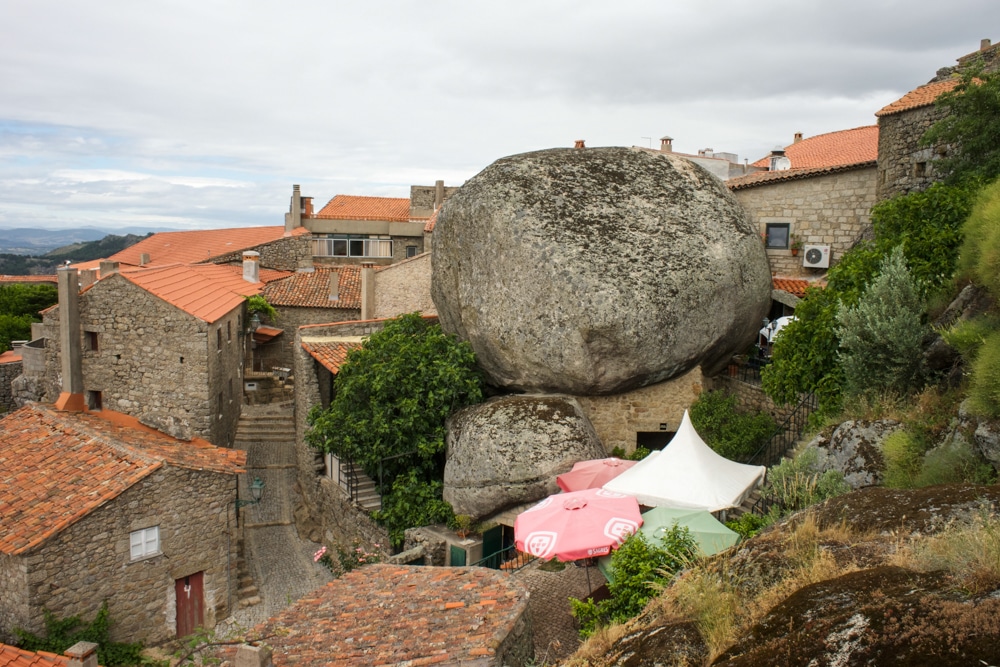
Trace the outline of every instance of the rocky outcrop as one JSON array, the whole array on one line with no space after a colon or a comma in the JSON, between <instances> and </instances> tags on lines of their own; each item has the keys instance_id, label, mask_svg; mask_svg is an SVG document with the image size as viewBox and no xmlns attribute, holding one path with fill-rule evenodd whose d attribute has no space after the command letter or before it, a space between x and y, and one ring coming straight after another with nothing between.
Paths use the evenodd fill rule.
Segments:
<instances>
[{"instance_id":1,"label":"rocky outcrop","mask_svg":"<svg viewBox=\"0 0 1000 667\"><path fill-rule=\"evenodd\" d=\"M511 156L495 162L460 188L439 212L433 238L433 297L443 328L470 342L492 384L516 390L587 395L616 393L663 381L701 364L709 375L752 342L770 301L771 283L767 260L758 233L737 201L715 177L680 156L619 148L594 149L557 149Z\"/></svg>"},{"instance_id":2,"label":"rocky outcrop","mask_svg":"<svg viewBox=\"0 0 1000 667\"><path fill-rule=\"evenodd\" d=\"M818 471L835 470L843 474L846 482L854 489L880 483L885 469L885 465L881 450L881 442L893 432L901 428L901 424L891 420L863 421L849 420L840 424L829 437L818 436L806 446L817 450L818 456L816 467Z\"/></svg>"},{"instance_id":3,"label":"rocky outcrop","mask_svg":"<svg viewBox=\"0 0 1000 667\"><path fill-rule=\"evenodd\" d=\"M485 403L464 409L449 419L447 437L448 451L444 477L444 499L450 503L457 514L467 514L477 518L486 517L513 506L534 502L559 491L554 477L571 469L576 461L601 458L607 455L588 419L575 399L564 396L515 395L496 398Z\"/></svg>"}]
</instances>

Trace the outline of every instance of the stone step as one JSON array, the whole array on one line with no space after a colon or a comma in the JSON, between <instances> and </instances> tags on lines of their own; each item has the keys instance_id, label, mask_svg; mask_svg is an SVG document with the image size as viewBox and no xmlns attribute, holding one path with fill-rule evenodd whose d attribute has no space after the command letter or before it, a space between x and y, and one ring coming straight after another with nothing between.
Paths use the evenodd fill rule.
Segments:
<instances>
[{"instance_id":1,"label":"stone step","mask_svg":"<svg viewBox=\"0 0 1000 667\"><path fill-rule=\"evenodd\" d=\"M240 607L244 607L255 606L261 602L261 598L258 596L254 596L249 598L239 600Z\"/></svg>"},{"instance_id":2,"label":"stone step","mask_svg":"<svg viewBox=\"0 0 1000 667\"><path fill-rule=\"evenodd\" d=\"M243 599L255 596L259 593L258 589L256 585L249 586L238 589L237 593L238 599Z\"/></svg>"}]
</instances>

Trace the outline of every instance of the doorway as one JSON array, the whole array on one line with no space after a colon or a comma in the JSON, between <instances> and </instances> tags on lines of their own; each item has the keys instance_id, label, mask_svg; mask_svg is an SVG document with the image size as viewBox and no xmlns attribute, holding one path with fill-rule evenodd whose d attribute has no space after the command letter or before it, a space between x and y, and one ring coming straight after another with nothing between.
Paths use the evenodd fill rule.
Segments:
<instances>
[{"instance_id":1,"label":"doorway","mask_svg":"<svg viewBox=\"0 0 1000 667\"><path fill-rule=\"evenodd\" d=\"M636 446L652 450L662 450L670 441L675 436L675 431L651 431L647 432L636 432Z\"/></svg>"},{"instance_id":2,"label":"doorway","mask_svg":"<svg viewBox=\"0 0 1000 667\"><path fill-rule=\"evenodd\" d=\"M183 637L194 633L195 629L204 624L204 602L203 571L175 580L176 614L177 637Z\"/></svg>"}]
</instances>

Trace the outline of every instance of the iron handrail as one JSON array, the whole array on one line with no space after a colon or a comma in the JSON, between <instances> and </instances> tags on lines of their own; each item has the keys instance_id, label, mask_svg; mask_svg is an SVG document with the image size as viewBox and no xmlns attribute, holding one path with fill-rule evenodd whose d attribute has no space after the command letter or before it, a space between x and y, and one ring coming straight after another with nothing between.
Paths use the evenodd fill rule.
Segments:
<instances>
[{"instance_id":1,"label":"iron handrail","mask_svg":"<svg viewBox=\"0 0 1000 667\"><path fill-rule=\"evenodd\" d=\"M800 435L805 429L809 415L818 408L818 403L814 393L810 393L805 395L796 407L789 413L784 421L776 430L772 437L752 455L741 463L755 465L763 465L769 467L777 463L790 447L797 442Z\"/></svg>"},{"instance_id":2,"label":"iron handrail","mask_svg":"<svg viewBox=\"0 0 1000 667\"><path fill-rule=\"evenodd\" d=\"M520 570L534 560L535 556L517 550L515 545L511 545L479 560L472 564L472 566L484 567L512 572Z\"/></svg>"}]
</instances>

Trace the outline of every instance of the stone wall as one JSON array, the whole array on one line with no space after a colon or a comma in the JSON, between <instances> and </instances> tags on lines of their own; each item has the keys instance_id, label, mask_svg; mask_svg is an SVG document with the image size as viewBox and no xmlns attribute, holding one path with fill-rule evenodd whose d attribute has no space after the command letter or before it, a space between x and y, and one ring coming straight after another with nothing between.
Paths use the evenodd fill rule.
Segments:
<instances>
[{"instance_id":1,"label":"stone wall","mask_svg":"<svg viewBox=\"0 0 1000 667\"><path fill-rule=\"evenodd\" d=\"M609 453L617 446L630 453L636 449L636 433L660 431L660 424L667 424L667 431L677 431L685 411L702 391L703 379L700 369L696 368L681 377L621 394L602 396L576 396L586 415L590 420L604 446Z\"/></svg>"},{"instance_id":2,"label":"stone wall","mask_svg":"<svg viewBox=\"0 0 1000 667\"><path fill-rule=\"evenodd\" d=\"M427 217L433 214L436 194L436 186L423 186L413 185L410 189L410 213L411 217ZM444 199L445 201L458 191L459 187L455 186L446 186L444 189Z\"/></svg>"},{"instance_id":3,"label":"stone wall","mask_svg":"<svg viewBox=\"0 0 1000 667\"><path fill-rule=\"evenodd\" d=\"M0 414L9 411L16 407L12 389L12 383L15 378L22 374L23 363L19 361L0 364Z\"/></svg>"},{"instance_id":4,"label":"stone wall","mask_svg":"<svg viewBox=\"0 0 1000 667\"><path fill-rule=\"evenodd\" d=\"M400 262L390 267L377 272L375 278L375 308L374 313L376 318L390 318L403 314L418 311L426 315L436 315L436 309L430 295L431 271L431 253L428 252Z\"/></svg>"},{"instance_id":5,"label":"stone wall","mask_svg":"<svg viewBox=\"0 0 1000 667\"><path fill-rule=\"evenodd\" d=\"M0 582L12 581L17 588L4 588L0 600L0 631L9 636L13 624L37 633L44 629L43 607L55 611L61 619L77 614L90 621L106 599L113 622L111 632L112 640L158 643L176 635L175 580L204 571L204 626L211 628L228 613L230 587L235 601L237 541L228 539L227 518L235 492L235 476L164 466L120 495L25 554L0 562ZM130 532L159 525L161 554L136 561L130 559Z\"/></svg>"},{"instance_id":6,"label":"stone wall","mask_svg":"<svg viewBox=\"0 0 1000 667\"><path fill-rule=\"evenodd\" d=\"M312 248L309 234L300 234L293 236L289 236L271 242L218 257L213 261L217 264L242 264L243 253L248 250L260 252L260 267L293 271L304 265L310 265L312 261Z\"/></svg>"},{"instance_id":7,"label":"stone wall","mask_svg":"<svg viewBox=\"0 0 1000 667\"><path fill-rule=\"evenodd\" d=\"M806 244L821 244L831 246L831 267L852 246L855 240L870 225L870 211L875 202L876 168L871 166L837 173L797 179L782 180L739 189L732 192L764 235L767 223L790 223L790 233ZM814 278L824 275L827 269L803 268L803 253L793 256L791 250L768 249L767 253L773 274L787 277Z\"/></svg>"},{"instance_id":8,"label":"stone wall","mask_svg":"<svg viewBox=\"0 0 1000 667\"><path fill-rule=\"evenodd\" d=\"M360 308L312 308L284 306L275 306L279 317L277 321L269 324L283 330L282 334L273 341L257 348L260 354L266 358L274 360L272 365L291 368L293 364L296 344L295 333L298 328L304 325L359 320L361 313Z\"/></svg>"},{"instance_id":9,"label":"stone wall","mask_svg":"<svg viewBox=\"0 0 1000 667\"><path fill-rule=\"evenodd\" d=\"M711 378L710 389L722 391L736 397L737 408L740 413L766 412L772 416L778 424L782 424L789 414L795 409L796 405L781 406L777 405L770 399L759 385L741 381L737 378L721 375Z\"/></svg>"}]
</instances>

